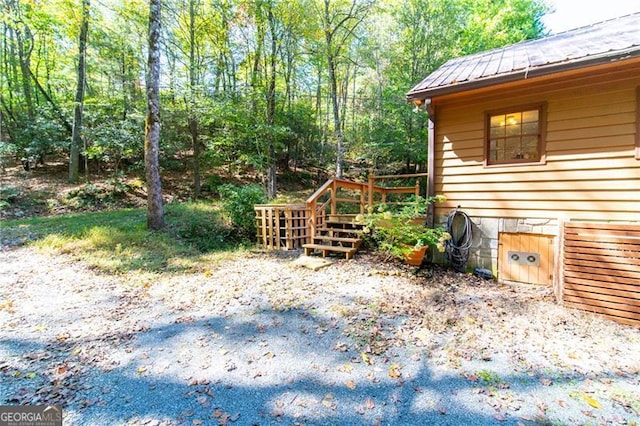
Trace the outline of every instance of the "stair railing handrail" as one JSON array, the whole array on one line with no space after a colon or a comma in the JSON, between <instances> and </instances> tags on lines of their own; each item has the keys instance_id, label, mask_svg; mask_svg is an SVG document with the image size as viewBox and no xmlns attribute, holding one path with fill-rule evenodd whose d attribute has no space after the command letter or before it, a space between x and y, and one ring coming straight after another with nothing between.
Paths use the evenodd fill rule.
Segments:
<instances>
[{"instance_id":1,"label":"stair railing handrail","mask_svg":"<svg viewBox=\"0 0 640 426\"><path fill-rule=\"evenodd\" d=\"M376 185L374 180L389 178L399 178L422 177L428 176L428 173L423 173L396 175L388 175L376 176L371 173L368 178L367 183L361 183L337 178L333 178L328 180L306 200L306 204L309 209L310 215L308 223L309 229L309 237L311 238L316 235L320 217L325 218L323 213L329 205L330 207L330 215L335 215L337 212L337 205L338 201L337 194L338 189L343 188L352 189L360 192L360 213L364 213L367 206L373 206L375 203L375 193L381 193L381 203L386 203L386 194L399 193L412 193L418 197L420 194L420 183L417 179L415 186L409 187L393 187L389 188ZM319 205L318 200L329 191L331 191L331 195L329 199Z\"/></svg>"}]
</instances>

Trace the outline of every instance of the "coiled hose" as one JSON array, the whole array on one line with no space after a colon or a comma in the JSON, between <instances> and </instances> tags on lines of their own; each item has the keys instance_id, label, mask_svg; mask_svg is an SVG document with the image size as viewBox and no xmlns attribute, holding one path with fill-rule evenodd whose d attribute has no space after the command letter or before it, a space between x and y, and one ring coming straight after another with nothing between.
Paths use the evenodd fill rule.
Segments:
<instances>
[{"instance_id":1,"label":"coiled hose","mask_svg":"<svg viewBox=\"0 0 640 426\"><path fill-rule=\"evenodd\" d=\"M458 272L465 272L466 266L469 256L470 249L472 248L473 235L472 228L472 222L468 215L458 208L450 212L447 218L446 228L451 237L445 244L445 251L447 256L447 260L454 270Z\"/></svg>"}]
</instances>

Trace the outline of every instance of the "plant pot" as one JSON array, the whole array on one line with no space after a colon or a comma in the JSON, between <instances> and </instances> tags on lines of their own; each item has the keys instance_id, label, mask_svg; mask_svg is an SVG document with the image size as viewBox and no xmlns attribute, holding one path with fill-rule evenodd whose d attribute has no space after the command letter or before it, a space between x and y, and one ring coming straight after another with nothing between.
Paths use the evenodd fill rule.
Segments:
<instances>
[{"instance_id":1,"label":"plant pot","mask_svg":"<svg viewBox=\"0 0 640 426\"><path fill-rule=\"evenodd\" d=\"M405 254L405 260L407 264L414 266L419 266L421 265L427 249L427 246L422 246L418 248L413 248L412 250Z\"/></svg>"}]
</instances>

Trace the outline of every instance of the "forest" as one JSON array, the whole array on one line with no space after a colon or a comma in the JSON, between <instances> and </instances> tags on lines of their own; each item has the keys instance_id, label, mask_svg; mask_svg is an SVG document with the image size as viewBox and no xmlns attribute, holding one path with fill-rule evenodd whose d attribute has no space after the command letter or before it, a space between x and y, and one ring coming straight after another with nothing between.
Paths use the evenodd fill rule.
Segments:
<instances>
[{"instance_id":1,"label":"forest","mask_svg":"<svg viewBox=\"0 0 640 426\"><path fill-rule=\"evenodd\" d=\"M205 188L218 184L220 177L212 171L222 168L233 173L254 172L272 199L278 192L277 180L293 172L332 174L338 177L370 168L391 172L422 170L426 159L426 114L405 101L405 93L447 59L546 35L541 19L550 7L540 0L163 0L160 27L160 118L159 161L161 172L174 171L190 176L192 197L199 198ZM2 36L0 53L0 159L3 167L21 160L23 168L45 167L54 160L69 164L69 181L83 180L89 171L104 171L114 178L133 172L144 178L144 151L149 19L149 2L141 0L1 0Z\"/></svg>"}]
</instances>

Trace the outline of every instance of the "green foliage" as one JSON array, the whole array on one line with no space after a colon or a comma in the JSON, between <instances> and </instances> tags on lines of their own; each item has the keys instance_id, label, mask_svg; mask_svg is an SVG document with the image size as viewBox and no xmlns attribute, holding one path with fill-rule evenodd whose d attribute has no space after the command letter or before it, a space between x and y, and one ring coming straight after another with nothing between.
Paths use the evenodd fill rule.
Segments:
<instances>
[{"instance_id":1,"label":"green foliage","mask_svg":"<svg viewBox=\"0 0 640 426\"><path fill-rule=\"evenodd\" d=\"M207 177L202 189L205 189L214 195L219 195L219 187L223 185L223 180L222 176L215 174Z\"/></svg>"},{"instance_id":2,"label":"green foliage","mask_svg":"<svg viewBox=\"0 0 640 426\"><path fill-rule=\"evenodd\" d=\"M201 253L225 249L241 242L241 239L237 238L232 229L220 214L218 206L204 202L194 202L186 204L174 204L167 207L165 218L169 224L169 233L178 237L185 246L192 247Z\"/></svg>"},{"instance_id":3,"label":"green foliage","mask_svg":"<svg viewBox=\"0 0 640 426\"><path fill-rule=\"evenodd\" d=\"M231 184L221 185L219 189L222 201L222 205L223 209L230 219L232 223L237 229L243 237L250 239L254 238L256 233L255 212L254 205L257 204L267 203L267 198L264 190L261 186L253 185L248 185L240 187Z\"/></svg>"},{"instance_id":4,"label":"green foliage","mask_svg":"<svg viewBox=\"0 0 640 426\"><path fill-rule=\"evenodd\" d=\"M103 184L87 183L71 190L66 194L65 202L68 207L75 210L96 210L109 207L113 205L118 201L123 199L132 188L122 180L123 176L120 175L107 179Z\"/></svg>"},{"instance_id":5,"label":"green foliage","mask_svg":"<svg viewBox=\"0 0 640 426\"><path fill-rule=\"evenodd\" d=\"M20 190L14 187L10 187L0 187L0 211L5 209L11 205L20 195Z\"/></svg>"},{"instance_id":6,"label":"green foliage","mask_svg":"<svg viewBox=\"0 0 640 426\"><path fill-rule=\"evenodd\" d=\"M104 113L99 113L91 116L87 126L86 137L88 142L86 152L87 157L91 159L96 159L113 167L116 175L121 168L121 163L123 159L136 160L140 160L143 156L143 139L144 135L143 130L144 125L142 116L130 116L124 120L116 120Z\"/></svg>"},{"instance_id":7,"label":"green foliage","mask_svg":"<svg viewBox=\"0 0 640 426\"><path fill-rule=\"evenodd\" d=\"M231 236L233 231L220 213L218 206L210 203L168 204L166 211L167 232L153 232L146 229L146 210L140 209L95 212L72 215L4 221L1 239L30 242L41 249L71 255L102 271L111 272L155 272L189 270L197 270L201 268L200 256L238 248L236 238Z\"/></svg>"},{"instance_id":8,"label":"green foliage","mask_svg":"<svg viewBox=\"0 0 640 426\"><path fill-rule=\"evenodd\" d=\"M8 142L2 141L0 139L0 170L4 170L5 167L11 164L16 155L17 150L15 145Z\"/></svg>"},{"instance_id":9,"label":"green foliage","mask_svg":"<svg viewBox=\"0 0 640 426\"><path fill-rule=\"evenodd\" d=\"M398 211L389 210L384 203L375 208L370 207L367 214L358 216L356 220L365 224L364 232L365 238L376 246L378 250L391 256L403 260L410 251L423 246L435 247L440 251L444 251L444 242L452 237L442 227L430 228L426 226L426 214L429 204L444 199L440 196L425 199L420 197L413 203L403 207Z\"/></svg>"}]
</instances>

